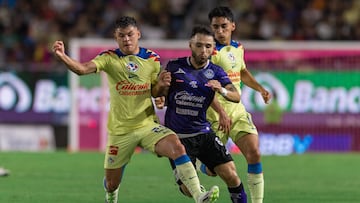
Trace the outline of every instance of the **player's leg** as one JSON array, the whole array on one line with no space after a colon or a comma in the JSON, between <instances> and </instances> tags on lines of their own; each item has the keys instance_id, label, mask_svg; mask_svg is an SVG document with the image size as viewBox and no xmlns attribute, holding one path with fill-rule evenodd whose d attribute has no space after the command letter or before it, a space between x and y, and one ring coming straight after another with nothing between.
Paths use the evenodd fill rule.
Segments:
<instances>
[{"instance_id":1,"label":"player's leg","mask_svg":"<svg viewBox=\"0 0 360 203\"><path fill-rule=\"evenodd\" d=\"M200 182L197 175L196 171L190 159L186 154L184 146L181 143L178 138L175 134L171 134L164 138L159 141L156 145L155 150L157 154L171 158L174 162L180 179L184 184L189 191L196 202L215 202L218 198L218 187L213 187L209 192L205 192L201 190Z\"/></svg>"},{"instance_id":2,"label":"player's leg","mask_svg":"<svg viewBox=\"0 0 360 203\"><path fill-rule=\"evenodd\" d=\"M216 174L225 182L228 187L228 190L230 194L230 198L233 203L247 203L247 197L242 183L237 173L236 167L232 157L229 152L224 145L216 135L211 133L205 135L202 139L202 143L205 143L200 150L201 152L198 158L206 165L208 169L211 173Z\"/></svg>"},{"instance_id":3,"label":"player's leg","mask_svg":"<svg viewBox=\"0 0 360 203\"><path fill-rule=\"evenodd\" d=\"M212 202L217 200L218 196L218 187L216 186L212 188L209 192L202 192L199 179L195 169L190 159L187 155L184 147L175 133L168 129L158 124L154 124L148 132L146 137L142 139L141 144L144 148L150 151L154 152L160 156L164 156L170 158L174 161L178 173L181 180L184 184L189 190L196 202Z\"/></svg>"},{"instance_id":4,"label":"player's leg","mask_svg":"<svg viewBox=\"0 0 360 203\"><path fill-rule=\"evenodd\" d=\"M118 203L118 193L120 185L123 175L126 164L128 163L136 147L138 142L131 133L126 135L116 136L108 136L107 145L105 153L104 167L105 171L104 186L106 192L105 195L105 202L110 203Z\"/></svg>"},{"instance_id":5,"label":"player's leg","mask_svg":"<svg viewBox=\"0 0 360 203\"><path fill-rule=\"evenodd\" d=\"M169 158L169 160L171 167L172 168L174 177L176 182L179 186L179 188L180 192L186 196L191 198L192 196L188 189L186 187L182 182L180 179L180 178L176 169L176 168L175 164L173 160Z\"/></svg>"},{"instance_id":6,"label":"player's leg","mask_svg":"<svg viewBox=\"0 0 360 203\"><path fill-rule=\"evenodd\" d=\"M106 192L105 197L105 202L108 203L117 203L118 201L118 194L119 188L123 174L125 167L124 165L123 167L114 169L105 169L104 188Z\"/></svg>"},{"instance_id":7,"label":"player's leg","mask_svg":"<svg viewBox=\"0 0 360 203\"><path fill-rule=\"evenodd\" d=\"M214 168L214 170L219 177L225 182L228 187L228 190L230 194L230 197L233 203L247 203L247 196L242 183L239 177L238 176L235 165L233 161L232 161L219 165Z\"/></svg>"},{"instance_id":8,"label":"player's leg","mask_svg":"<svg viewBox=\"0 0 360 203\"><path fill-rule=\"evenodd\" d=\"M264 196L264 180L261 161L261 157L259 147L258 135L254 134L248 134L241 137L235 142L245 157L247 161L248 165L248 185L252 201L252 203L262 203Z\"/></svg>"}]
</instances>

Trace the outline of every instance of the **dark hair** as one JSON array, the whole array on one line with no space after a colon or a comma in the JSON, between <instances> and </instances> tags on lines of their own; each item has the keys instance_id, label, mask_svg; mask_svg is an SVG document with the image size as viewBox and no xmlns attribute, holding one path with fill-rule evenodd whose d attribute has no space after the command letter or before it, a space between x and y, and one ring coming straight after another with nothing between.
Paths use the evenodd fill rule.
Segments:
<instances>
[{"instance_id":1,"label":"dark hair","mask_svg":"<svg viewBox=\"0 0 360 203\"><path fill-rule=\"evenodd\" d=\"M122 16L118 18L115 22L114 29L121 28L127 28L125 27L132 26L137 27L137 23L135 19L135 18L128 16Z\"/></svg>"},{"instance_id":2,"label":"dark hair","mask_svg":"<svg viewBox=\"0 0 360 203\"><path fill-rule=\"evenodd\" d=\"M209 21L211 22L214 17L222 17L227 18L230 22L234 22L234 16L232 12L229 7L219 6L221 7L216 7L209 12L208 17Z\"/></svg>"},{"instance_id":3,"label":"dark hair","mask_svg":"<svg viewBox=\"0 0 360 203\"><path fill-rule=\"evenodd\" d=\"M202 34L210 36L213 36L213 32L206 26L202 25L197 25L193 27L191 34L191 38L195 36L197 34Z\"/></svg>"}]
</instances>

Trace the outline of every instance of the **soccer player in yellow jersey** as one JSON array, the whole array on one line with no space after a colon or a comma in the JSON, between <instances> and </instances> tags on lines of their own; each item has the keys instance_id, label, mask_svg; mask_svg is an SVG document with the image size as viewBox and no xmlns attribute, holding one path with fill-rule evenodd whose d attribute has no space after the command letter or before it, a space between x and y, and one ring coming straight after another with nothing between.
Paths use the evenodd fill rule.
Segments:
<instances>
[{"instance_id":1,"label":"soccer player in yellow jersey","mask_svg":"<svg viewBox=\"0 0 360 203\"><path fill-rule=\"evenodd\" d=\"M235 87L241 92L240 85L241 82L262 94L265 103L268 103L271 97L270 93L266 90L255 79L246 67L244 60L244 50L242 45L232 39L232 33L236 27L232 11L227 7L217 7L209 12L208 17L210 21L210 25L215 35L216 45L216 49L210 60L215 64L223 68L228 75ZM221 131L216 132L218 136L222 137L222 140L225 144L230 136L232 139L239 148L246 159L248 164L248 185L252 201L252 203L263 203L264 187L264 181L259 148L259 142L257 130L251 119L251 115L246 110L242 103L235 103L226 101L221 95L217 94L217 98L225 110L228 114L232 121L232 126L229 134L225 134ZM214 130L218 130L218 122L219 118L217 113L210 108L208 109L207 118L212 124ZM209 171L204 167L201 167L203 172Z\"/></svg>"},{"instance_id":2,"label":"soccer player in yellow jersey","mask_svg":"<svg viewBox=\"0 0 360 203\"><path fill-rule=\"evenodd\" d=\"M60 41L56 41L53 45L53 51L58 58L73 72L79 75L89 74L104 71L107 75L110 97L110 109L108 117L108 138L104 163L105 172L104 187L106 191L105 200L107 202L116 203L118 198L118 191L126 164L128 163L136 147L140 146L160 156L171 158L174 162L181 179L192 194L196 203L209 202L215 201L218 197L218 187L214 186L209 192L202 191L196 171L189 158L186 153L185 149L174 132L167 128L160 125L154 121L155 114L151 98L152 94L161 90L169 85L171 79L169 74L160 71L160 65L159 56L154 52L148 49L140 47L138 43L141 34L135 19L131 17L125 16L116 20L114 27L114 37L118 45L117 49L107 51L103 52L93 59L85 63L81 63L69 57L65 52L64 42Z\"/></svg>"}]
</instances>

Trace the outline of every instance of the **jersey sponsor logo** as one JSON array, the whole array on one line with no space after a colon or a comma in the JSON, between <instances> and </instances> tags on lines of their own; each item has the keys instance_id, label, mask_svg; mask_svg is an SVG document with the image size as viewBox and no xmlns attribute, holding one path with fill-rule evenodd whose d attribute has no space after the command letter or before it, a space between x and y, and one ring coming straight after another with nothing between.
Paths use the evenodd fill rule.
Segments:
<instances>
[{"instance_id":1,"label":"jersey sponsor logo","mask_svg":"<svg viewBox=\"0 0 360 203\"><path fill-rule=\"evenodd\" d=\"M230 79L233 83L240 82L240 72L235 72L229 71L231 72L227 72L227 76L228 75Z\"/></svg>"},{"instance_id":2,"label":"jersey sponsor logo","mask_svg":"<svg viewBox=\"0 0 360 203\"><path fill-rule=\"evenodd\" d=\"M177 106L176 111L176 113L182 115L198 116L199 112L194 110L188 109L178 108Z\"/></svg>"},{"instance_id":3,"label":"jersey sponsor logo","mask_svg":"<svg viewBox=\"0 0 360 203\"><path fill-rule=\"evenodd\" d=\"M116 89L120 95L141 95L149 93L150 89L150 84L148 83L139 84L133 83L129 81L125 80L121 81L116 84Z\"/></svg>"},{"instance_id":4,"label":"jersey sponsor logo","mask_svg":"<svg viewBox=\"0 0 360 203\"><path fill-rule=\"evenodd\" d=\"M206 98L203 96L195 96L191 95L187 92L186 91L182 91L177 93L176 94L174 97L175 100L177 105L187 106L199 108L202 108L205 100Z\"/></svg>"},{"instance_id":5,"label":"jersey sponsor logo","mask_svg":"<svg viewBox=\"0 0 360 203\"><path fill-rule=\"evenodd\" d=\"M118 147L116 146L110 146L109 149L108 153L110 154L108 155L117 155L118 153Z\"/></svg>"},{"instance_id":6,"label":"jersey sponsor logo","mask_svg":"<svg viewBox=\"0 0 360 203\"><path fill-rule=\"evenodd\" d=\"M181 83L185 82L183 81L185 80L177 79L176 78L176 82Z\"/></svg>"},{"instance_id":7,"label":"jersey sponsor logo","mask_svg":"<svg viewBox=\"0 0 360 203\"><path fill-rule=\"evenodd\" d=\"M185 74L185 71L180 68L175 72L173 73L177 74Z\"/></svg>"},{"instance_id":8,"label":"jersey sponsor logo","mask_svg":"<svg viewBox=\"0 0 360 203\"><path fill-rule=\"evenodd\" d=\"M205 70L204 74L207 79L211 79L214 78L215 73L214 72L214 71L210 69L206 69L208 70Z\"/></svg>"}]
</instances>

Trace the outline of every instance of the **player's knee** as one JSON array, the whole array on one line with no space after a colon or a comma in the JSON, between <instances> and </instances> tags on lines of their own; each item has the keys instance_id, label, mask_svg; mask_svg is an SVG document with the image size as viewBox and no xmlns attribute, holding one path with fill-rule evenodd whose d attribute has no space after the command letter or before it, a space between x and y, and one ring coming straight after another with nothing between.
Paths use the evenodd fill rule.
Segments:
<instances>
[{"instance_id":1,"label":"player's knee","mask_svg":"<svg viewBox=\"0 0 360 203\"><path fill-rule=\"evenodd\" d=\"M187 188L184 184L183 184L179 186L179 190L182 191L180 192L186 196L191 198L192 196L188 189Z\"/></svg>"},{"instance_id":2,"label":"player's knee","mask_svg":"<svg viewBox=\"0 0 360 203\"><path fill-rule=\"evenodd\" d=\"M181 156L182 155L186 154L186 152L185 148L181 143L180 141L175 143L173 148L174 156L177 157Z\"/></svg>"},{"instance_id":3,"label":"player's knee","mask_svg":"<svg viewBox=\"0 0 360 203\"><path fill-rule=\"evenodd\" d=\"M257 148L253 148L255 149L250 149L247 154L246 157L246 159L250 162L255 162L253 163L259 162L261 155L260 150Z\"/></svg>"}]
</instances>

